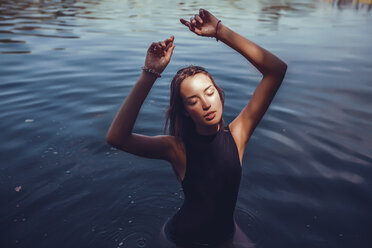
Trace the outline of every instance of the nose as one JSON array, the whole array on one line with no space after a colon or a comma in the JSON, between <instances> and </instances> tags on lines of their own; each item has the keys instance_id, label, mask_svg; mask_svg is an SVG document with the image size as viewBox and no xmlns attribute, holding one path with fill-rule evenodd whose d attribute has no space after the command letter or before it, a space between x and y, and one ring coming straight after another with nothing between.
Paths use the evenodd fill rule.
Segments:
<instances>
[{"instance_id":1,"label":"nose","mask_svg":"<svg viewBox=\"0 0 372 248\"><path fill-rule=\"evenodd\" d=\"M211 105L210 104L208 100L206 99L208 98L203 97L201 98L202 104L203 109L209 109Z\"/></svg>"}]
</instances>

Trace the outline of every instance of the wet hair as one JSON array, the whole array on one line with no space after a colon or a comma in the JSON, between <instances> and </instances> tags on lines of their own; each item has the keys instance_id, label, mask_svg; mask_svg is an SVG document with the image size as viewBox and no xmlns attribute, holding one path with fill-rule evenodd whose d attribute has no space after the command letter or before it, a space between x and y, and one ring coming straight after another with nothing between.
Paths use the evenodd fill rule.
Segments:
<instances>
[{"instance_id":1,"label":"wet hair","mask_svg":"<svg viewBox=\"0 0 372 248\"><path fill-rule=\"evenodd\" d=\"M166 121L164 129L164 134L165 134L169 123L169 135L175 136L176 138L180 138L183 140L192 132L196 132L194 123L190 116L185 116L186 110L181 96L180 89L181 83L188 77L193 76L197 74L202 73L208 76L211 80L214 86L217 90L219 94L222 103L222 107L224 107L224 99L225 95L223 90L216 84L212 76L203 67L199 66L194 66L192 65L187 67L180 69L173 78L171 82L170 89L170 101L169 106L166 112ZM220 128L224 127L224 120L225 119L221 118L220 123Z\"/></svg>"}]
</instances>

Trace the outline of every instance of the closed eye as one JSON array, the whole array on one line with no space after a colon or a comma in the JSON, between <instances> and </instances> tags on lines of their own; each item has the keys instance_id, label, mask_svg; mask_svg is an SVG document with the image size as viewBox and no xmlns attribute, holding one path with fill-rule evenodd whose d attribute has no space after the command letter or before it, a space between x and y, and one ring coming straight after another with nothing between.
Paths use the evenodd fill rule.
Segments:
<instances>
[{"instance_id":1,"label":"closed eye","mask_svg":"<svg viewBox=\"0 0 372 248\"><path fill-rule=\"evenodd\" d=\"M206 95L211 96L213 95L215 91L213 89L211 92ZM195 105L197 101L193 101L195 102L190 102L187 104L191 105Z\"/></svg>"}]
</instances>

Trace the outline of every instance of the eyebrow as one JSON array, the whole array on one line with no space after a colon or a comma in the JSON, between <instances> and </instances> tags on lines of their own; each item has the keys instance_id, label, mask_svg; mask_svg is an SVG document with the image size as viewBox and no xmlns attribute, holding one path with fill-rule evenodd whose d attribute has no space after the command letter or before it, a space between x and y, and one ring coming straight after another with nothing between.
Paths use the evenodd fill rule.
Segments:
<instances>
[{"instance_id":1,"label":"eyebrow","mask_svg":"<svg viewBox=\"0 0 372 248\"><path fill-rule=\"evenodd\" d=\"M211 86L214 86L212 84L210 85L206 88L205 88L203 92L207 91ZM188 97L185 99L189 99L195 97L196 97L196 95L193 95Z\"/></svg>"}]
</instances>

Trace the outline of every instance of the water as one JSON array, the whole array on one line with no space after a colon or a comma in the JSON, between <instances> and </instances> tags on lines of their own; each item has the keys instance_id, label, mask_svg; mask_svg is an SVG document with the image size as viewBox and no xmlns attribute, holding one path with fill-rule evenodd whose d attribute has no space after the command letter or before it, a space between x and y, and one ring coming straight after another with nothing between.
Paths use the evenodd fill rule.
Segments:
<instances>
[{"instance_id":1,"label":"water","mask_svg":"<svg viewBox=\"0 0 372 248\"><path fill-rule=\"evenodd\" d=\"M169 83L176 70L186 65L195 64L206 67L226 93L224 116L226 123L231 122L248 102L260 79L258 71L238 54L220 42L194 35L179 23L178 18L189 18L201 7L208 9L232 29L272 52L285 61L289 66L286 77L271 106L255 131L246 149L243 161L243 175L235 214L238 224L258 247L371 247L372 200L371 196L372 160L372 87L371 80L372 58L371 6L365 1L270 1L131 1L127 0L87 1L20 1L0 0L0 160L0 247L158 247L158 233L165 220L176 212L183 202L182 190L167 162L142 158L113 149L105 143L105 136L112 119L141 72L146 50L151 43L174 35L176 46L172 60L147 97L133 131L149 136L161 134L165 123L164 114L169 98Z\"/></svg>"}]
</instances>

